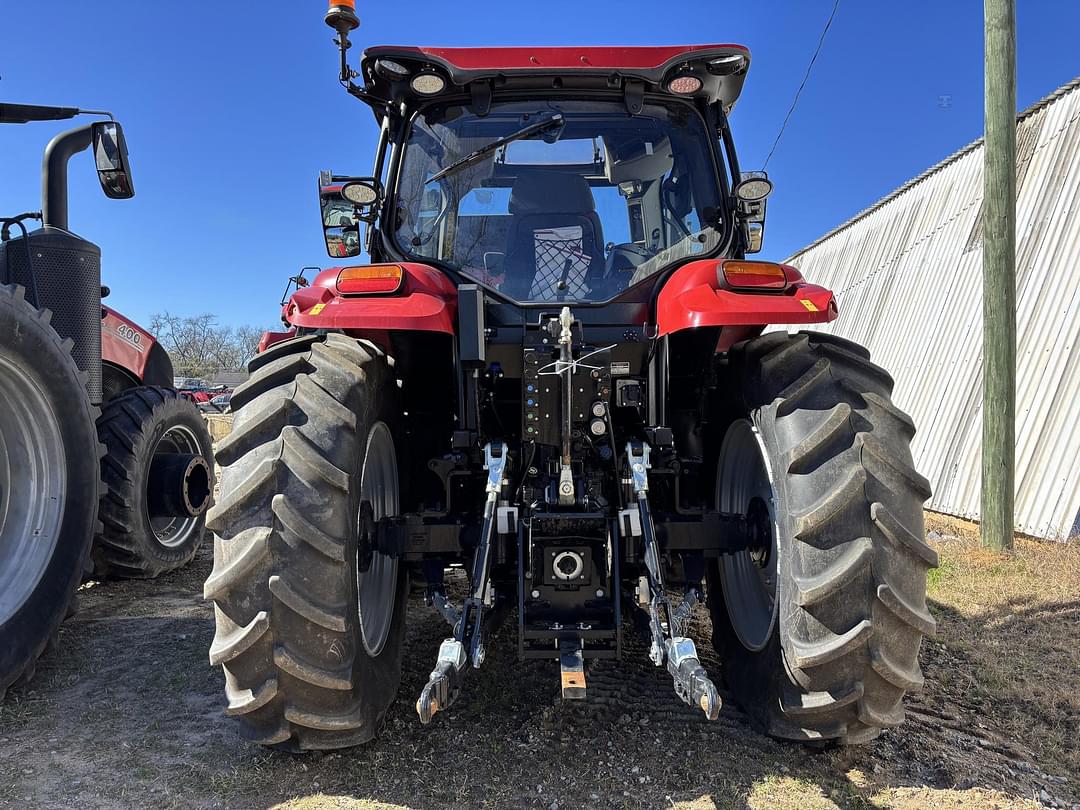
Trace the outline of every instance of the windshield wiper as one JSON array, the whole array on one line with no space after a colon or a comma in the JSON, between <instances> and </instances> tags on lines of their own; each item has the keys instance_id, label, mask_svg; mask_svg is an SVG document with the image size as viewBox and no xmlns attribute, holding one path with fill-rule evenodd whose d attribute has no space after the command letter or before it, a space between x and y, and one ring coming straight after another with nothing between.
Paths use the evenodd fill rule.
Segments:
<instances>
[{"instance_id":1,"label":"windshield wiper","mask_svg":"<svg viewBox=\"0 0 1080 810\"><path fill-rule=\"evenodd\" d=\"M529 125L513 133L491 142L445 167L430 177L424 184L427 185L479 161L487 155L512 142L555 128L563 126L565 122L563 114L556 114L549 118Z\"/></svg>"}]
</instances>

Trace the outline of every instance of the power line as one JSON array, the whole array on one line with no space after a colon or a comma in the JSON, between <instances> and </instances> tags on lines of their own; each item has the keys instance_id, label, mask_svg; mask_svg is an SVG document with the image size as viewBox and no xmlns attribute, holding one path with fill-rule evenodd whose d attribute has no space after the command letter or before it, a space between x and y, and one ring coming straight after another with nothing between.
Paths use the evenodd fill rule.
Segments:
<instances>
[{"instance_id":1,"label":"power line","mask_svg":"<svg viewBox=\"0 0 1080 810\"><path fill-rule=\"evenodd\" d=\"M798 88L790 107L762 168L763 171L767 166L782 136L799 100L802 91L806 84L812 69L820 52L826 35L833 22L840 0L835 0L832 10L820 36L817 46L809 63L802 81Z\"/></svg>"}]
</instances>

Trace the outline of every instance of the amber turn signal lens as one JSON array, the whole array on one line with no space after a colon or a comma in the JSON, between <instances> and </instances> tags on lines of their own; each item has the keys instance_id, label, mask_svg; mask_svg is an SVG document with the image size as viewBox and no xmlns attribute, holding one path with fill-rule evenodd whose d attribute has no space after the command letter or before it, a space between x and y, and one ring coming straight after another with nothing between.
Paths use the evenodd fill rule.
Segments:
<instances>
[{"instance_id":1,"label":"amber turn signal lens","mask_svg":"<svg viewBox=\"0 0 1080 810\"><path fill-rule=\"evenodd\" d=\"M782 265L768 262L746 261L724 261L721 265L722 280L730 287L735 288L758 289L784 289L788 282Z\"/></svg>"},{"instance_id":2,"label":"amber turn signal lens","mask_svg":"<svg viewBox=\"0 0 1080 810\"><path fill-rule=\"evenodd\" d=\"M403 269L397 265L371 265L345 268L339 272L336 284L338 291L343 294L363 295L368 294L388 294L397 292L402 286L404 275Z\"/></svg>"}]
</instances>

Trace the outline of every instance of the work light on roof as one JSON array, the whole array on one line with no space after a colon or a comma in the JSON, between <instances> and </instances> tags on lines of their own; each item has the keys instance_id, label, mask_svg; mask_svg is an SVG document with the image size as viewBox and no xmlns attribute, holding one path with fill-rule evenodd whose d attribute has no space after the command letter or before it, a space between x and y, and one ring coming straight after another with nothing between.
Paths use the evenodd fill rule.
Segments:
<instances>
[{"instance_id":1,"label":"work light on roof","mask_svg":"<svg viewBox=\"0 0 1080 810\"><path fill-rule=\"evenodd\" d=\"M689 95L695 93L701 89L702 85L701 79L691 74L682 74L674 78L668 82L667 87L669 92L682 95Z\"/></svg>"},{"instance_id":2,"label":"work light on roof","mask_svg":"<svg viewBox=\"0 0 1080 810\"><path fill-rule=\"evenodd\" d=\"M445 81L442 77L435 73L428 72L416 75L412 80L410 84L413 90L417 93L423 95L434 95L442 92L446 85Z\"/></svg>"},{"instance_id":3,"label":"work light on roof","mask_svg":"<svg viewBox=\"0 0 1080 810\"><path fill-rule=\"evenodd\" d=\"M735 74L742 70L745 64L746 58L741 54L730 54L709 61L706 66L709 73L719 76L727 76Z\"/></svg>"},{"instance_id":4,"label":"work light on roof","mask_svg":"<svg viewBox=\"0 0 1080 810\"><path fill-rule=\"evenodd\" d=\"M381 77L389 81L404 81L409 75L409 70L401 64L395 61L383 58L376 61L374 65L374 71Z\"/></svg>"}]
</instances>

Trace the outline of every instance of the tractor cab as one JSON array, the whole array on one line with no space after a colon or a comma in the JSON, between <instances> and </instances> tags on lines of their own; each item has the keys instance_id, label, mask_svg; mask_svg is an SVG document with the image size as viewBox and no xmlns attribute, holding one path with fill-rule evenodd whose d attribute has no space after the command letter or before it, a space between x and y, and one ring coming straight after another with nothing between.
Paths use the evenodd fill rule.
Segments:
<instances>
[{"instance_id":1,"label":"tractor cab","mask_svg":"<svg viewBox=\"0 0 1080 810\"><path fill-rule=\"evenodd\" d=\"M603 303L689 258L736 255L759 250L765 203L752 216L733 193L741 178L727 123L749 68L750 53L738 45L684 47L485 49L374 47L365 51L361 64L364 87L349 84L351 93L370 105L382 129L373 182L378 191L369 222L379 221L368 241L393 258L434 264L457 278L477 282L496 295L522 304ZM359 254L361 240L327 223L327 250L335 257ZM338 183L329 182L320 189L325 213Z\"/></svg>"}]
</instances>

